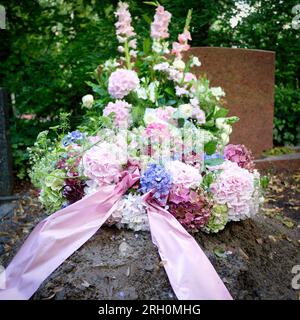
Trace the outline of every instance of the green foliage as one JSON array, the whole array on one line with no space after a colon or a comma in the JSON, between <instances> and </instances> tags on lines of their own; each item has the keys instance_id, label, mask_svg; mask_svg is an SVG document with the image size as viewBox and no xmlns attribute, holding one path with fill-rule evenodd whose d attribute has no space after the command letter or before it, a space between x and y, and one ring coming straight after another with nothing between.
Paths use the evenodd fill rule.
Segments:
<instances>
[{"instance_id":1,"label":"green foliage","mask_svg":"<svg viewBox=\"0 0 300 320\"><path fill-rule=\"evenodd\" d=\"M269 150L263 152L263 156L265 157L272 156L278 156L282 155L295 153L295 150L293 148L289 147L276 147Z\"/></svg>"},{"instance_id":2,"label":"green foliage","mask_svg":"<svg viewBox=\"0 0 300 320\"><path fill-rule=\"evenodd\" d=\"M240 11L237 7L230 7L221 14L214 24L209 33L209 39L211 44L218 46L268 50L275 51L276 55L276 70L275 107L274 130L274 143L278 145L284 145L289 144L296 145L300 145L300 95L299 91L300 59L300 37L299 30L292 29L292 21L295 16L292 12L292 8L300 2L296 0L277 1L279 0L244 0L236 3L242 3L249 5L250 13L238 22L236 26L232 27L231 23L239 15Z\"/></svg>"}]
</instances>

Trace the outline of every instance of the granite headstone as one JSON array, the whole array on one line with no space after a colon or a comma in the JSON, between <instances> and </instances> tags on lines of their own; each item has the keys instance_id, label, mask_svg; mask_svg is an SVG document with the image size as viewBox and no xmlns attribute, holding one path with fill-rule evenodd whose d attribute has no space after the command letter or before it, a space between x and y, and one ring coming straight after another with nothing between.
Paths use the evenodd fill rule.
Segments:
<instances>
[{"instance_id":1,"label":"granite headstone","mask_svg":"<svg viewBox=\"0 0 300 320\"><path fill-rule=\"evenodd\" d=\"M240 121L234 124L230 142L244 144L251 149L255 156L259 157L263 151L273 147L273 126L274 104L274 83L275 61L275 53L270 51L253 50L229 48L205 47L193 47L188 53L198 57L202 64L201 68L195 68L194 72L200 74L206 74L210 80L212 86L221 86L226 93L226 101L230 110L230 115L236 115L240 117Z\"/></svg>"}]
</instances>

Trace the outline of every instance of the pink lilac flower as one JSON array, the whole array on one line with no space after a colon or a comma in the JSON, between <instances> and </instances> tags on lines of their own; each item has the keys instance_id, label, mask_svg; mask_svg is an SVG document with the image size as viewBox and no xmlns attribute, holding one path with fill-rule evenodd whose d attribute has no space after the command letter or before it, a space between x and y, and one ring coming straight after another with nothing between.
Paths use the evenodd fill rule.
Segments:
<instances>
[{"instance_id":1,"label":"pink lilac flower","mask_svg":"<svg viewBox=\"0 0 300 320\"><path fill-rule=\"evenodd\" d=\"M224 154L225 158L233 162L237 163L239 167L244 168L250 171L252 173L254 169L254 165L252 153L243 145L239 144L236 145L232 144L228 144L224 149Z\"/></svg>"},{"instance_id":2,"label":"pink lilac flower","mask_svg":"<svg viewBox=\"0 0 300 320\"><path fill-rule=\"evenodd\" d=\"M159 40L169 38L168 27L171 17L171 13L165 10L163 6L158 6L156 9L156 14L155 12L154 20L151 25L151 37L154 39Z\"/></svg>"},{"instance_id":3,"label":"pink lilac flower","mask_svg":"<svg viewBox=\"0 0 300 320\"><path fill-rule=\"evenodd\" d=\"M118 20L115 24L117 31L116 30L117 35L121 37L126 39L127 38L135 35L133 28L131 25L131 21L132 21L130 13L128 10L128 5L127 3L119 2L118 7L115 13L115 15L118 19Z\"/></svg>"},{"instance_id":4,"label":"pink lilac flower","mask_svg":"<svg viewBox=\"0 0 300 320\"><path fill-rule=\"evenodd\" d=\"M169 212L188 230L192 232L196 232L204 228L208 221L211 214L212 208L212 204L207 197L203 194L199 194L198 192L192 191L189 195L188 199L177 204L172 202L168 202L169 208Z\"/></svg>"},{"instance_id":5,"label":"pink lilac flower","mask_svg":"<svg viewBox=\"0 0 300 320\"><path fill-rule=\"evenodd\" d=\"M108 116L113 113L114 115L114 123L116 127L121 128L127 128L131 123L130 112L132 105L127 103L126 101L120 100L116 100L116 102L109 102L107 106L104 108L103 113L104 116Z\"/></svg>"},{"instance_id":6,"label":"pink lilac flower","mask_svg":"<svg viewBox=\"0 0 300 320\"><path fill-rule=\"evenodd\" d=\"M228 207L228 213L229 221L237 221L245 219L251 216L252 214L251 210L252 206L252 196L254 192L254 175L247 170L239 167L236 163L226 160L222 165L217 168L222 170L215 182L212 183L210 188L212 192L217 203L222 204L226 204Z\"/></svg>"},{"instance_id":7,"label":"pink lilac flower","mask_svg":"<svg viewBox=\"0 0 300 320\"><path fill-rule=\"evenodd\" d=\"M117 99L121 99L137 88L139 84L139 79L135 71L131 70L123 69L117 69L116 71L112 72L112 73L109 78L108 85L108 89L109 93L112 97Z\"/></svg>"}]
</instances>

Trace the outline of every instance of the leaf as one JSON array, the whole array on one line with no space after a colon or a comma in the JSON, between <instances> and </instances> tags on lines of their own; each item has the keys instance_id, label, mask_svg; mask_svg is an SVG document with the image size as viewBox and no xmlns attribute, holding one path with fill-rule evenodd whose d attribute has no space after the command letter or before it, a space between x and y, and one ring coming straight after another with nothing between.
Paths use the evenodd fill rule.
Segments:
<instances>
[{"instance_id":1,"label":"leaf","mask_svg":"<svg viewBox=\"0 0 300 320\"><path fill-rule=\"evenodd\" d=\"M216 141L209 141L209 142L205 144L204 149L204 150L207 155L211 155L215 153L216 149L217 143Z\"/></svg>"},{"instance_id":2,"label":"leaf","mask_svg":"<svg viewBox=\"0 0 300 320\"><path fill-rule=\"evenodd\" d=\"M215 248L213 251L215 255L219 258L226 258L226 253L224 249L220 248Z\"/></svg>"},{"instance_id":3,"label":"leaf","mask_svg":"<svg viewBox=\"0 0 300 320\"><path fill-rule=\"evenodd\" d=\"M226 117L229 111L229 110L224 108L220 108L217 112L216 110L215 117L215 118Z\"/></svg>"},{"instance_id":4,"label":"leaf","mask_svg":"<svg viewBox=\"0 0 300 320\"><path fill-rule=\"evenodd\" d=\"M177 97L176 96L173 90L171 89L173 88L167 87L164 91L168 94L173 97Z\"/></svg>"},{"instance_id":5,"label":"leaf","mask_svg":"<svg viewBox=\"0 0 300 320\"><path fill-rule=\"evenodd\" d=\"M151 42L150 38L145 38L143 42L143 50L145 54L148 54L150 50L151 46Z\"/></svg>"}]
</instances>

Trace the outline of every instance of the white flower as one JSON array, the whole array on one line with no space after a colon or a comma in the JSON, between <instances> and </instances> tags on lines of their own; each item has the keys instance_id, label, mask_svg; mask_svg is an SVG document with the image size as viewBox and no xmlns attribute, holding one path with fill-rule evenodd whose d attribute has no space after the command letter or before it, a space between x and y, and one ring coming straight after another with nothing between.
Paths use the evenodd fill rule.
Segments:
<instances>
[{"instance_id":1,"label":"white flower","mask_svg":"<svg viewBox=\"0 0 300 320\"><path fill-rule=\"evenodd\" d=\"M94 102L94 98L93 95L89 94L82 97L82 102L83 106L89 109L92 108Z\"/></svg>"},{"instance_id":2,"label":"white flower","mask_svg":"<svg viewBox=\"0 0 300 320\"><path fill-rule=\"evenodd\" d=\"M117 47L118 52L123 53L124 51L124 47L122 46L118 46L118 49Z\"/></svg>"},{"instance_id":3,"label":"white flower","mask_svg":"<svg viewBox=\"0 0 300 320\"><path fill-rule=\"evenodd\" d=\"M185 63L180 59L175 59L173 63L173 66L180 71L183 71L185 68Z\"/></svg>"},{"instance_id":4,"label":"white flower","mask_svg":"<svg viewBox=\"0 0 300 320\"><path fill-rule=\"evenodd\" d=\"M176 93L177 96L188 95L190 94L189 91L184 88L177 86L175 87Z\"/></svg>"},{"instance_id":5,"label":"white flower","mask_svg":"<svg viewBox=\"0 0 300 320\"><path fill-rule=\"evenodd\" d=\"M143 87L138 87L135 91L137 94L138 98L145 100L148 98L146 89Z\"/></svg>"},{"instance_id":6,"label":"white flower","mask_svg":"<svg viewBox=\"0 0 300 320\"><path fill-rule=\"evenodd\" d=\"M112 214L111 218L115 221L118 228L126 228L130 229L134 231L149 231L150 229L148 217L145 204L140 196L130 194L125 196L120 200L116 209Z\"/></svg>"},{"instance_id":7,"label":"white flower","mask_svg":"<svg viewBox=\"0 0 300 320\"><path fill-rule=\"evenodd\" d=\"M149 100L154 103L156 102L156 89L158 88L159 84L159 82L158 81L154 81L149 84L148 89Z\"/></svg>"},{"instance_id":8,"label":"white flower","mask_svg":"<svg viewBox=\"0 0 300 320\"><path fill-rule=\"evenodd\" d=\"M194 109L192 105L190 104L181 104L183 105L179 105L178 109L179 113L179 117L186 118L192 117L193 113L193 109Z\"/></svg>"},{"instance_id":9,"label":"white flower","mask_svg":"<svg viewBox=\"0 0 300 320\"><path fill-rule=\"evenodd\" d=\"M196 66L200 67L201 66L201 62L199 61L198 57L194 57L192 58L191 67Z\"/></svg>"},{"instance_id":10,"label":"white flower","mask_svg":"<svg viewBox=\"0 0 300 320\"><path fill-rule=\"evenodd\" d=\"M209 89L211 90L211 91L214 96L218 99L223 96L225 96L225 93L221 87L213 87Z\"/></svg>"},{"instance_id":11,"label":"white flower","mask_svg":"<svg viewBox=\"0 0 300 320\"><path fill-rule=\"evenodd\" d=\"M199 107L199 102L197 98L193 98L191 99L190 100L190 104L195 107Z\"/></svg>"},{"instance_id":12,"label":"white flower","mask_svg":"<svg viewBox=\"0 0 300 320\"><path fill-rule=\"evenodd\" d=\"M224 131L221 135L221 140L223 145L227 145L229 142L229 135L225 132Z\"/></svg>"},{"instance_id":13,"label":"white flower","mask_svg":"<svg viewBox=\"0 0 300 320\"><path fill-rule=\"evenodd\" d=\"M164 63L160 63L153 66L153 70L162 71L166 71L168 70L170 66L168 62L162 62Z\"/></svg>"}]
</instances>

